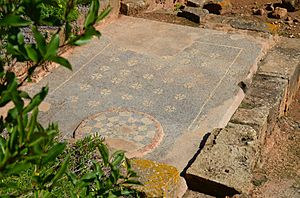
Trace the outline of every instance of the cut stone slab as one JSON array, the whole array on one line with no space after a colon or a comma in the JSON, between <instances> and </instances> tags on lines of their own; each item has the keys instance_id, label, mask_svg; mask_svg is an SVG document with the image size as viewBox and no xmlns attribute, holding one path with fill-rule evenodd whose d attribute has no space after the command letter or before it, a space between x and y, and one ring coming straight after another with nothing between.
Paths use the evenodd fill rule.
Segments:
<instances>
[{"instance_id":1,"label":"cut stone slab","mask_svg":"<svg viewBox=\"0 0 300 198\"><path fill-rule=\"evenodd\" d=\"M234 114L230 121L234 123L243 124L251 126L255 129L260 133L269 133L274 129L272 128L266 128L269 126L273 126L276 121L277 117L284 115L286 103L285 99L288 82L287 80L281 78L256 74L253 79L253 82L250 89L247 92L246 96L237 110ZM264 139L265 138L264 134L259 135ZM261 142L263 145L263 141Z\"/></svg>"},{"instance_id":2,"label":"cut stone slab","mask_svg":"<svg viewBox=\"0 0 300 198\"><path fill-rule=\"evenodd\" d=\"M259 31L269 33L273 33L277 32L278 28L278 26L274 24L264 22L260 21L255 21L247 19L240 18L231 18L230 20L229 18L227 23L231 25L233 28L240 29L256 31Z\"/></svg>"},{"instance_id":3,"label":"cut stone slab","mask_svg":"<svg viewBox=\"0 0 300 198\"><path fill-rule=\"evenodd\" d=\"M299 65L300 59L300 40L296 39L282 38L282 40L268 52L267 56L263 59L258 70L258 73L271 76L282 78L287 80L289 85L287 89L288 91L285 99L287 108L291 103L293 98L299 86L300 78L300 63ZM287 112L287 109L283 110Z\"/></svg>"},{"instance_id":4,"label":"cut stone slab","mask_svg":"<svg viewBox=\"0 0 300 198\"><path fill-rule=\"evenodd\" d=\"M120 114L116 116L109 114L110 120L100 120L109 118L99 116L95 119L89 119L96 115L105 115L110 110L134 112L141 112L154 118L161 127L164 135L159 144L152 144L151 152L145 152L142 157L175 166L179 170L183 169L196 152L203 135L214 128L224 127L244 97L243 92L237 84L253 74L257 67L257 62L263 54L264 48L269 40L261 40L242 34L223 32L164 23L124 16L103 28L101 40L94 40L87 45L74 49L73 53L68 57L73 66L73 73L63 68L58 68L38 83L28 88L29 93L36 93L41 87L47 85L51 88L46 101L50 106L49 110L40 114L40 118L43 124L47 125L50 121L58 122L62 138L72 138L75 130L75 134L85 120L91 128L86 128L86 135L97 133L103 133L108 140L116 142L126 136L129 141L138 148L144 148L143 144L151 144L151 139L156 133L150 122L142 123L136 120L142 120L141 114ZM113 128L115 121L121 129L108 131ZM139 137L132 132L135 127ZM122 127L130 126L128 130Z\"/></svg>"},{"instance_id":5,"label":"cut stone slab","mask_svg":"<svg viewBox=\"0 0 300 198\"><path fill-rule=\"evenodd\" d=\"M251 171L257 161L255 157L257 150L257 138L258 140L257 132L250 126L234 124L229 124L223 129L217 129L213 131L200 154L188 170L187 170L186 175L187 183L190 189L206 193L207 194L219 197L232 196L241 192L249 192L252 188L252 182L251 184L252 176ZM208 189L201 185L209 185Z\"/></svg>"},{"instance_id":6,"label":"cut stone slab","mask_svg":"<svg viewBox=\"0 0 300 198\"><path fill-rule=\"evenodd\" d=\"M144 193L145 193L146 197L163 197L168 198L181 197L184 192L180 190L181 183L183 178L180 177L180 174L176 168L172 166L158 163L153 161L140 159L135 159L131 160L133 170L139 175L138 179L144 186L139 186L133 187L136 189Z\"/></svg>"},{"instance_id":7,"label":"cut stone slab","mask_svg":"<svg viewBox=\"0 0 300 198\"><path fill-rule=\"evenodd\" d=\"M247 30L266 33L274 34L278 31L279 27L278 25L266 22L262 22L261 20L251 19L250 18L246 16L241 17L231 17L219 15L215 15L209 14L204 17L202 21L202 24L204 27L213 28L220 26L228 30L228 26L233 28L236 29Z\"/></svg>"}]
</instances>

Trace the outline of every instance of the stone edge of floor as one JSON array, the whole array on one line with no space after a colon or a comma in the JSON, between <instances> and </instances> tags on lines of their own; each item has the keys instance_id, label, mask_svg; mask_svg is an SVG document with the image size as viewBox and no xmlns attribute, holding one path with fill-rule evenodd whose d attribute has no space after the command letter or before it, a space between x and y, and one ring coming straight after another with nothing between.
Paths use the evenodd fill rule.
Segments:
<instances>
[{"instance_id":1,"label":"stone edge of floor","mask_svg":"<svg viewBox=\"0 0 300 198\"><path fill-rule=\"evenodd\" d=\"M231 196L238 194L250 195L256 179L253 169L262 165L261 151L264 144L272 134L276 120L286 113L299 86L300 82L300 39L294 39L282 38L266 55L259 64L257 73L255 74L249 87L243 87L246 92L246 96L234 114L225 128L213 130L205 141L205 145L200 149L191 166L187 168L184 176L189 189L209 195L220 197Z\"/></svg>"}]
</instances>

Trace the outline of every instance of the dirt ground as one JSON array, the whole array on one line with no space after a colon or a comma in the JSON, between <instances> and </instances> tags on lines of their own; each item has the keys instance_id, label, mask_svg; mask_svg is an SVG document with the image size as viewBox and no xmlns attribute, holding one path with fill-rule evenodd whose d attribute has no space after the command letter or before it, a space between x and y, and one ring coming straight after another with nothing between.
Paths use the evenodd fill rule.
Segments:
<instances>
[{"instance_id":1,"label":"dirt ground","mask_svg":"<svg viewBox=\"0 0 300 198\"><path fill-rule=\"evenodd\" d=\"M261 20L267 22L273 23L279 26L279 33L280 35L289 37L294 38L300 38L300 10L293 12L288 12L288 15L282 19L275 19L268 16L270 12L269 10L268 12L268 4L269 4L273 3L274 7L278 6L281 7L280 2L281 4L281 0L231 0L231 2L233 6L231 13L225 14L228 16L247 16L257 20ZM257 15L253 14L253 11L258 9L262 9L266 12L262 15Z\"/></svg>"},{"instance_id":2,"label":"dirt ground","mask_svg":"<svg viewBox=\"0 0 300 198\"><path fill-rule=\"evenodd\" d=\"M300 10L293 12L288 12L287 16L281 19L276 19L269 16L271 12L268 7L268 5L273 4L273 7L280 6L281 0L231 0L232 8L231 12L224 14L224 16L242 18L244 18L256 21L261 21L270 23L275 24L278 28L278 34L284 36L292 38L300 38ZM138 14L137 17L145 18L159 21L191 26L199 26L199 24L190 21L184 18L175 16L178 10L174 9L174 10L170 9L166 10L167 9L155 9L151 11L143 12ZM254 10L258 10L262 9L264 13L261 15L253 14Z\"/></svg>"},{"instance_id":3,"label":"dirt ground","mask_svg":"<svg viewBox=\"0 0 300 198\"><path fill-rule=\"evenodd\" d=\"M261 198L295 198L300 197L300 89L299 89L294 101L289 110L287 116L280 118L275 128L273 138L268 140L268 144L263 153L263 163L262 167L256 170L256 178L254 181L256 188L253 193L252 197Z\"/></svg>"}]
</instances>

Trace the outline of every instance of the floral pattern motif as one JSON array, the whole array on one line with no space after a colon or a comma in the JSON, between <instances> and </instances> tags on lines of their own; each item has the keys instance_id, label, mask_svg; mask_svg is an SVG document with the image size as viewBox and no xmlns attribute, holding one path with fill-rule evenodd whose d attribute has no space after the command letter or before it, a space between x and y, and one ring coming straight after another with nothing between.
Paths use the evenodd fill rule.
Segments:
<instances>
[{"instance_id":1,"label":"floral pattern motif","mask_svg":"<svg viewBox=\"0 0 300 198\"><path fill-rule=\"evenodd\" d=\"M177 109L173 106L169 105L165 107L165 111L169 113L175 112L176 110Z\"/></svg>"},{"instance_id":2,"label":"floral pattern motif","mask_svg":"<svg viewBox=\"0 0 300 198\"><path fill-rule=\"evenodd\" d=\"M71 103L77 103L79 99L79 97L77 96L71 96L70 99Z\"/></svg>"},{"instance_id":3,"label":"floral pattern motif","mask_svg":"<svg viewBox=\"0 0 300 198\"><path fill-rule=\"evenodd\" d=\"M130 61L129 59L127 63L128 65L129 66L134 66L138 64L138 60L134 59L130 59Z\"/></svg>"},{"instance_id":4,"label":"floral pattern motif","mask_svg":"<svg viewBox=\"0 0 300 198\"><path fill-rule=\"evenodd\" d=\"M109 89L102 89L100 93L102 95L107 96L105 95L110 95L112 91Z\"/></svg>"},{"instance_id":5,"label":"floral pattern motif","mask_svg":"<svg viewBox=\"0 0 300 198\"><path fill-rule=\"evenodd\" d=\"M98 80L102 78L104 76L100 73L96 73L92 74L91 78L94 80Z\"/></svg>"},{"instance_id":6,"label":"floral pattern motif","mask_svg":"<svg viewBox=\"0 0 300 198\"><path fill-rule=\"evenodd\" d=\"M194 87L194 83L190 82L186 82L186 84L185 82L183 86L185 87L183 88L190 89Z\"/></svg>"},{"instance_id":7,"label":"floral pattern motif","mask_svg":"<svg viewBox=\"0 0 300 198\"><path fill-rule=\"evenodd\" d=\"M153 93L159 95L163 94L163 89L161 88L157 88L153 90Z\"/></svg>"},{"instance_id":8,"label":"floral pattern motif","mask_svg":"<svg viewBox=\"0 0 300 198\"><path fill-rule=\"evenodd\" d=\"M132 72L129 70L124 69L120 71L120 75L123 77L129 76L128 75Z\"/></svg>"},{"instance_id":9,"label":"floral pattern motif","mask_svg":"<svg viewBox=\"0 0 300 198\"><path fill-rule=\"evenodd\" d=\"M100 101L96 101L92 100L94 101L89 101L88 104L89 107L95 107L100 105Z\"/></svg>"},{"instance_id":10,"label":"floral pattern motif","mask_svg":"<svg viewBox=\"0 0 300 198\"><path fill-rule=\"evenodd\" d=\"M143 87L141 83L137 82L133 84L132 83L131 88L132 88L136 90L141 89Z\"/></svg>"},{"instance_id":11,"label":"floral pattern motif","mask_svg":"<svg viewBox=\"0 0 300 198\"><path fill-rule=\"evenodd\" d=\"M150 100L144 100L143 102L143 106L147 107L151 107L153 104L154 103Z\"/></svg>"},{"instance_id":12,"label":"floral pattern motif","mask_svg":"<svg viewBox=\"0 0 300 198\"><path fill-rule=\"evenodd\" d=\"M166 86L180 86L188 90L196 87L196 82L204 77L198 72L191 73L188 79L182 79L175 83L176 76L181 76L189 66L183 66L191 63L191 55L195 56L199 54L199 50L195 49L188 54L182 57L178 62L179 66L173 68L169 72L169 74L164 77L158 76L158 82L160 81L161 86L152 87L152 91L153 97L162 97L169 92L165 93ZM116 72L115 76L110 79L110 83L114 85L117 89L120 86L127 85L131 89L135 91L138 90L144 90L144 88L148 90L151 86L143 84L146 81L155 81L155 74L165 68L166 64L155 64L151 67L153 74L151 71L140 74L138 74L138 77L142 77L143 79L139 81L134 81L129 84L125 81L130 80L130 77L133 70L129 67L135 66L140 63L137 58L132 58L127 61L127 65L123 67ZM93 73L91 76L91 80L99 80L103 79L107 71L112 71L111 67L107 65L102 65L99 69L100 72ZM172 95L166 96L175 101L179 102L187 99L187 95L184 93L175 93ZM141 105L146 108L152 108L156 105L151 98L145 98L141 101ZM135 99L134 93L124 93L119 97L124 101L131 101ZM177 111L177 107L175 103L171 105L167 105L163 107L164 112L173 113ZM108 88L102 88L100 91L100 95L104 96L108 96L113 94L116 90ZM91 85L87 83L80 84L80 91L86 91L91 89ZM87 102L89 107L96 107L100 105L100 101L91 100ZM209 64L210 62L200 61L197 67L201 66L206 68ZM112 62L118 62L122 60L118 57L111 57L109 60ZM69 99L73 103L77 103L79 99L78 96L74 96ZM207 55L207 57L212 58L217 58L221 55L214 53ZM166 61L170 61L171 57L162 57Z\"/></svg>"},{"instance_id":13,"label":"floral pattern motif","mask_svg":"<svg viewBox=\"0 0 300 198\"><path fill-rule=\"evenodd\" d=\"M91 85L87 84L80 84L80 90L85 91L89 90L91 87Z\"/></svg>"},{"instance_id":14,"label":"floral pattern motif","mask_svg":"<svg viewBox=\"0 0 300 198\"><path fill-rule=\"evenodd\" d=\"M171 83L175 82L174 81L174 79L172 78L165 78L161 81L166 84Z\"/></svg>"},{"instance_id":15,"label":"floral pattern motif","mask_svg":"<svg viewBox=\"0 0 300 198\"><path fill-rule=\"evenodd\" d=\"M101 68L100 66L100 71L104 71L103 72L111 70L110 69L110 67L108 66L102 66Z\"/></svg>"},{"instance_id":16,"label":"floral pattern motif","mask_svg":"<svg viewBox=\"0 0 300 198\"><path fill-rule=\"evenodd\" d=\"M163 65L154 65L153 68L154 70L158 71L162 69L163 69Z\"/></svg>"},{"instance_id":17,"label":"floral pattern motif","mask_svg":"<svg viewBox=\"0 0 300 198\"><path fill-rule=\"evenodd\" d=\"M110 61L113 62L119 62L120 60L121 59L117 57L114 57L110 58Z\"/></svg>"},{"instance_id":18,"label":"floral pattern motif","mask_svg":"<svg viewBox=\"0 0 300 198\"><path fill-rule=\"evenodd\" d=\"M143 75L143 78L147 80L151 80L155 77L153 76L155 75L147 73Z\"/></svg>"},{"instance_id":19,"label":"floral pattern motif","mask_svg":"<svg viewBox=\"0 0 300 198\"><path fill-rule=\"evenodd\" d=\"M188 59L185 58L181 60L180 59L179 64L184 65L186 65L190 63L191 61Z\"/></svg>"},{"instance_id":20,"label":"floral pattern motif","mask_svg":"<svg viewBox=\"0 0 300 198\"><path fill-rule=\"evenodd\" d=\"M116 85L121 83L122 81L122 79L115 77L111 80L111 83Z\"/></svg>"},{"instance_id":21,"label":"floral pattern motif","mask_svg":"<svg viewBox=\"0 0 300 198\"><path fill-rule=\"evenodd\" d=\"M180 93L178 94L176 94L174 98L179 101L186 99L186 96L184 94Z\"/></svg>"},{"instance_id":22,"label":"floral pattern motif","mask_svg":"<svg viewBox=\"0 0 300 198\"><path fill-rule=\"evenodd\" d=\"M215 53L211 53L209 56L210 58L215 59L219 57L220 57L220 55Z\"/></svg>"},{"instance_id":23,"label":"floral pattern motif","mask_svg":"<svg viewBox=\"0 0 300 198\"><path fill-rule=\"evenodd\" d=\"M133 96L129 94L125 94L120 97L124 100L128 100L128 101L133 99Z\"/></svg>"}]
</instances>

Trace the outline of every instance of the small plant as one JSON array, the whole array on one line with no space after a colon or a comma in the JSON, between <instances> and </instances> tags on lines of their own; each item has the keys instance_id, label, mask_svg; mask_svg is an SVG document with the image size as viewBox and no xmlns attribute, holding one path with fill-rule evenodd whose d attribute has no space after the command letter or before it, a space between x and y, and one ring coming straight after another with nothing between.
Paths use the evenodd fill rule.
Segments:
<instances>
[{"instance_id":1,"label":"small plant","mask_svg":"<svg viewBox=\"0 0 300 198\"><path fill-rule=\"evenodd\" d=\"M64 155L63 161L58 157L63 155L66 147L66 142L59 142L57 138L59 131L57 125L51 124L47 127L42 126L38 120L38 107L45 98L49 89L45 87L32 97L26 92L21 90L23 83L30 80L33 73L46 62L55 62L69 69L72 68L70 62L59 54L59 50L64 46L81 45L85 44L94 36L100 36L100 32L95 29L94 25L108 15L112 8L108 8L99 13L99 0L92 0L86 17L83 26L83 31L80 33L73 32L73 27L71 21L73 11L76 10L76 5L75 0L61 1L63 0L0 0L0 108L7 108L11 106L6 115L0 117L0 195L10 197L30 196L41 197L49 197L55 192L59 192L61 182L68 181L65 174L68 168L70 158L70 154ZM49 18L42 16L42 6L52 6L58 9L62 9L61 21L58 25L57 30L52 36L45 35L38 29L41 24L48 24L53 25L53 21ZM27 63L31 63L28 69L26 77L22 80L17 79L13 69L17 63ZM23 28L30 29L34 38L35 42L31 43L25 41L24 37ZM60 38L61 34L65 35L62 42ZM96 189L99 194L99 187L91 189ZM110 163L116 163L115 158ZM114 173L117 173L116 169L112 169ZM98 171L97 166L95 166L95 171ZM120 153L116 157L120 158Z\"/></svg>"},{"instance_id":2,"label":"small plant","mask_svg":"<svg viewBox=\"0 0 300 198\"><path fill-rule=\"evenodd\" d=\"M174 11L178 11L183 8L183 6L180 2L176 2L174 5Z\"/></svg>"},{"instance_id":3,"label":"small plant","mask_svg":"<svg viewBox=\"0 0 300 198\"><path fill-rule=\"evenodd\" d=\"M105 198L107 197L111 198L124 196L139 197L140 193L130 187L133 185L141 185L141 183L134 179L138 176L132 169L129 160L125 156L123 151L117 151L110 156L109 151L106 145L102 143L97 145L98 150L101 155L101 161L93 161L89 171L81 177L77 176L72 172L67 173L70 181L71 181L75 190L71 192L72 197L101 197Z\"/></svg>"},{"instance_id":4,"label":"small plant","mask_svg":"<svg viewBox=\"0 0 300 198\"><path fill-rule=\"evenodd\" d=\"M88 136L82 139L77 141L73 144L68 145L67 149L65 150L64 154L61 159L62 162L63 160L69 153L70 157L69 171L74 173L78 176L80 177L84 175L87 171L91 170L92 164L93 166L93 161L97 161L101 160L101 157L97 151L97 149L98 145L103 143L104 139L100 136L98 135L94 135L96 136Z\"/></svg>"},{"instance_id":5,"label":"small plant","mask_svg":"<svg viewBox=\"0 0 300 198\"><path fill-rule=\"evenodd\" d=\"M15 175L6 176L0 180L0 193L1 197L18 197L22 196L29 197L33 196L33 188L42 188L52 183L50 182L42 182L45 177L54 177L60 169L60 164L65 161L65 158L69 158L68 168L64 171L66 171L51 189L52 190L43 191L38 195L42 197L48 197L46 196L57 197L118 197L122 196L127 197L140 197L142 194L131 187L134 185L141 185L136 179L136 174L132 169L129 160L124 156L124 152L118 151L110 157L106 146L103 142L103 138L99 136L88 136L81 140L79 140L73 144L66 145L66 148L64 152L56 158L55 162L42 167L39 178L33 178L32 176L35 172L34 168L30 168Z\"/></svg>"},{"instance_id":6,"label":"small plant","mask_svg":"<svg viewBox=\"0 0 300 198\"><path fill-rule=\"evenodd\" d=\"M62 0L57 0L55 1L45 1L40 5L41 9L41 12L42 24L47 25L49 25L49 21L51 21L51 25L59 26L63 24L64 20L64 14L65 10L64 10L68 1ZM78 6L74 6L70 11L69 15L67 16L67 20L71 22L74 21L78 18L79 14L77 7Z\"/></svg>"}]
</instances>

